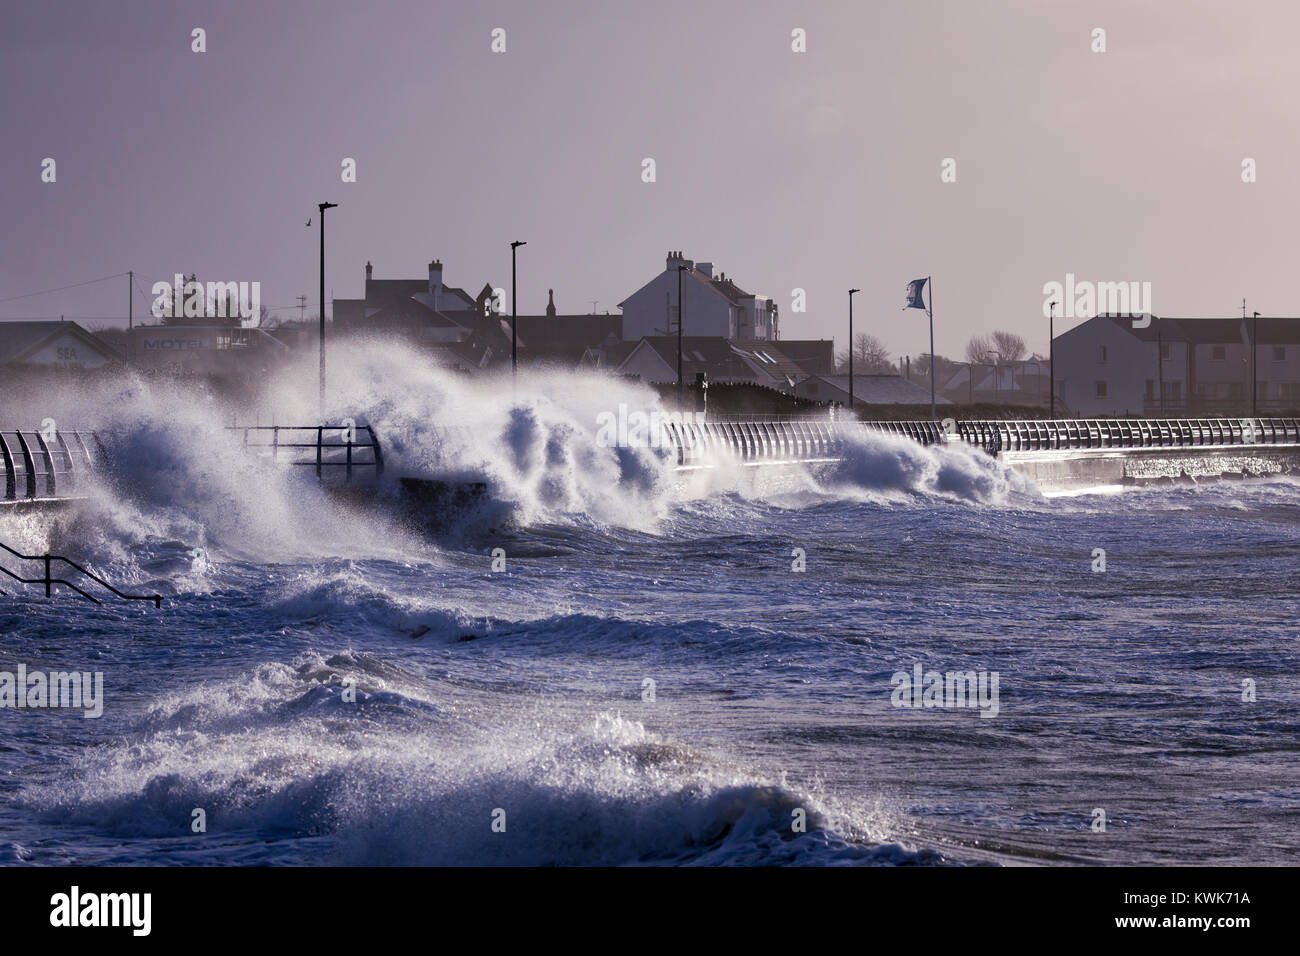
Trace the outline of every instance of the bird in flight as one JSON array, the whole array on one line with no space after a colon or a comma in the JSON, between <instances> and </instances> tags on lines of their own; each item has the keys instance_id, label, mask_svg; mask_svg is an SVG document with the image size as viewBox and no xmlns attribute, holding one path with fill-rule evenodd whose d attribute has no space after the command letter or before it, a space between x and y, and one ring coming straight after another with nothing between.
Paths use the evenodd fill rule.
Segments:
<instances>
[{"instance_id":1,"label":"bird in flight","mask_svg":"<svg viewBox=\"0 0 1300 956\"><path fill-rule=\"evenodd\" d=\"M311 220L310 216L305 225L309 228L311 224Z\"/></svg>"}]
</instances>

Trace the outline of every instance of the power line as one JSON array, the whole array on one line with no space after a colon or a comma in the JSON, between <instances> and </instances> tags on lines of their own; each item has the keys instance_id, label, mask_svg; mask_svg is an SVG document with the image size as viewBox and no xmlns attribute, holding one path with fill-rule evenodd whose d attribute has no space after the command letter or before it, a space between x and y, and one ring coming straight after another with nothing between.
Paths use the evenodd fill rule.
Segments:
<instances>
[{"instance_id":1,"label":"power line","mask_svg":"<svg viewBox=\"0 0 1300 956\"><path fill-rule=\"evenodd\" d=\"M38 321L71 320L97 320L126 321L126 316L78 315L64 314L59 314L36 316L8 316L0 317L0 323L12 321Z\"/></svg>"},{"instance_id":2,"label":"power line","mask_svg":"<svg viewBox=\"0 0 1300 956\"><path fill-rule=\"evenodd\" d=\"M31 293L4 298L0 298L0 303L43 295L105 281L129 274L124 272L100 278Z\"/></svg>"}]
</instances>

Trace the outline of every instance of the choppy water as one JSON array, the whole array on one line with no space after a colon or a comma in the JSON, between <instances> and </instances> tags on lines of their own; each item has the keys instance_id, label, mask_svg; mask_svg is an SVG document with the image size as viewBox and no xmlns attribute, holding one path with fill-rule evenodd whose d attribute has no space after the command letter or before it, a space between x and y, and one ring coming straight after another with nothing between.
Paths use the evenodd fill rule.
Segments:
<instances>
[{"instance_id":1,"label":"choppy water","mask_svg":"<svg viewBox=\"0 0 1300 956\"><path fill-rule=\"evenodd\" d=\"M870 439L839 475L762 498L730 493L678 502L657 477L622 497L582 455L581 437L532 412L480 437L512 446L495 475L519 490L508 529L497 513L436 536L408 533L372 513L343 510L301 475L268 475L246 463L195 464L184 425L122 434L149 449L149 465L53 534L40 517L0 518L0 541L79 554L112 580L168 594L163 608L0 596L0 668L103 671L106 701L102 719L55 711L0 711L0 859L7 863L694 864L1295 863L1300 794L1296 570L1300 563L1300 485L1283 480L1047 500L968 451L924 451L894 439ZM998 711L894 707L892 675L922 669L999 673ZM190 832L193 809L206 811L207 833ZM507 569L492 572L490 551L504 549ZM1095 809L1106 811L1106 832L1092 830ZM792 571L793 551L803 548L806 571ZM1095 548L1105 549L1106 571L1093 571Z\"/></svg>"}]
</instances>

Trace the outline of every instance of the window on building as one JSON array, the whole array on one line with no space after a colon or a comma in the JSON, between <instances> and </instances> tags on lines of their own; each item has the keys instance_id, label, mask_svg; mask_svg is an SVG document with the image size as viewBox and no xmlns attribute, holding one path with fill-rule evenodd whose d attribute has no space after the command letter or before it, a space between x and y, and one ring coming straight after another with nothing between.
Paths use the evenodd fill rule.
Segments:
<instances>
[{"instance_id":1,"label":"window on building","mask_svg":"<svg viewBox=\"0 0 1300 956\"><path fill-rule=\"evenodd\" d=\"M1097 381L1095 384L1095 397L1099 398L1103 398L1107 397L1107 383L1104 381Z\"/></svg>"},{"instance_id":2,"label":"window on building","mask_svg":"<svg viewBox=\"0 0 1300 956\"><path fill-rule=\"evenodd\" d=\"M1223 361L1226 357L1226 347L1222 346L1213 346L1211 352L1211 358L1215 361Z\"/></svg>"},{"instance_id":3,"label":"window on building","mask_svg":"<svg viewBox=\"0 0 1300 956\"><path fill-rule=\"evenodd\" d=\"M1285 361L1285 354L1286 350L1284 346L1277 346L1273 348L1273 361Z\"/></svg>"},{"instance_id":4,"label":"window on building","mask_svg":"<svg viewBox=\"0 0 1300 956\"><path fill-rule=\"evenodd\" d=\"M1182 397L1182 381L1173 381L1164 383L1168 399L1175 401L1181 401Z\"/></svg>"},{"instance_id":5,"label":"window on building","mask_svg":"<svg viewBox=\"0 0 1300 956\"><path fill-rule=\"evenodd\" d=\"M1108 354L1106 346L1100 346L1099 353L1099 359L1101 363L1107 362Z\"/></svg>"},{"instance_id":6,"label":"window on building","mask_svg":"<svg viewBox=\"0 0 1300 956\"><path fill-rule=\"evenodd\" d=\"M1169 343L1162 343L1161 348L1161 358L1164 360L1170 360L1172 357L1172 345Z\"/></svg>"}]
</instances>

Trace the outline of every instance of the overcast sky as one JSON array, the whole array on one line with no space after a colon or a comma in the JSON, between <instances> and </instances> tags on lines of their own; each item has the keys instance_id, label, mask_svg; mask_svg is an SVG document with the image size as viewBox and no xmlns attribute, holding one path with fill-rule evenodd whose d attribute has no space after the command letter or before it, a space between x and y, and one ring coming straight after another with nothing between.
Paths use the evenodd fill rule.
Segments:
<instances>
[{"instance_id":1,"label":"overcast sky","mask_svg":"<svg viewBox=\"0 0 1300 956\"><path fill-rule=\"evenodd\" d=\"M317 299L317 202L339 202L327 218L327 296L360 297L367 259L381 278L424 277L429 259L442 258L446 283L475 291L487 282L509 288L510 240L519 239L520 312L541 313L550 287L561 312L606 311L664 268L665 252L678 248L780 304L783 338L846 338L846 289L857 285L856 330L877 333L894 356L929 350L923 312L900 310L908 280L933 274L937 351L958 357L971 333L1006 327L1045 351L1044 282L1148 280L1158 315L1239 315L1242 297L1264 315L1300 315L1294 281L1300 193L1300 4L1289 2L924 0L707 0L496 2L373 0L369 2L84 2L5 0L0 35L0 299L135 269L143 288L180 270L207 280L262 282L262 302L292 318L299 293ZM0 302L0 318L76 315L88 326L126 319L126 278L50 295ZM340 182L343 158L357 159L358 182ZM43 158L57 160L57 183L40 182ZM206 30L207 53L191 53L192 28ZM807 290L807 313L791 312L792 289ZM1242 183L1243 158L1256 159L1258 182ZM956 159L957 182L940 182L944 158ZM807 53L791 52L793 29L806 29ZM642 159L656 160L657 182L642 183ZM1106 29L1106 53L1091 52L1096 27ZM492 32L505 29L506 53L492 53Z\"/></svg>"}]
</instances>

